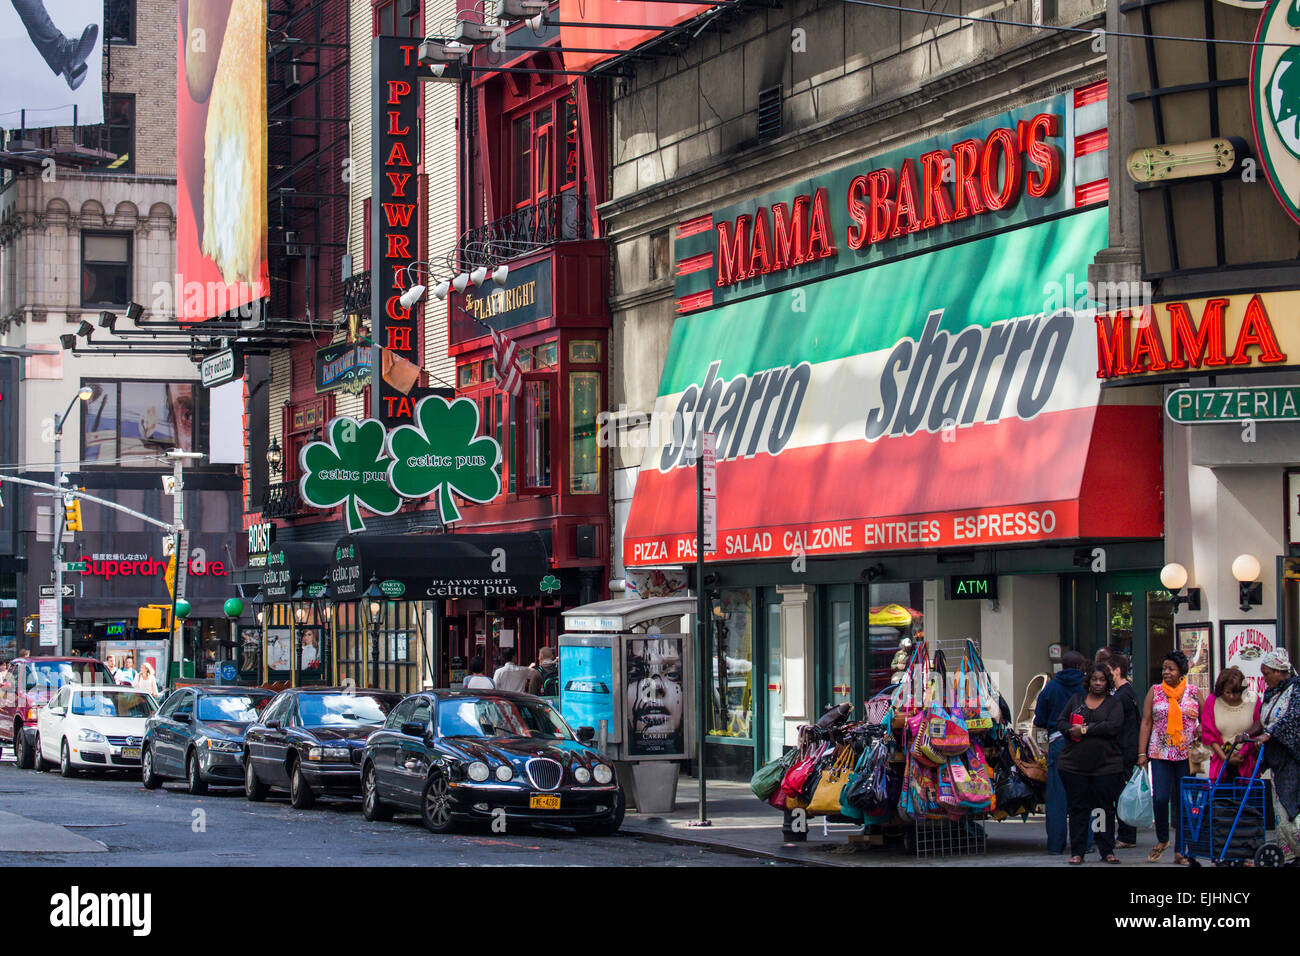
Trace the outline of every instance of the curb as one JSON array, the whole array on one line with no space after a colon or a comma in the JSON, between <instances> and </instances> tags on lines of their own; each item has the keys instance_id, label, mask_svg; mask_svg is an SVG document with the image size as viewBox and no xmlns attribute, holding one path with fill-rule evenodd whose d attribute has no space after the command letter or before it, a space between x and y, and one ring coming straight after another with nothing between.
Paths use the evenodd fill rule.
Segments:
<instances>
[{"instance_id":1,"label":"curb","mask_svg":"<svg viewBox=\"0 0 1300 956\"><path fill-rule=\"evenodd\" d=\"M768 859L801 866L820 867L847 867L852 865L819 860L811 860L789 856L777 852L681 836L675 830L668 833L655 829L642 829L634 825L629 827L625 820L620 832L631 834L639 838L655 842L692 846L759 859Z\"/></svg>"}]
</instances>

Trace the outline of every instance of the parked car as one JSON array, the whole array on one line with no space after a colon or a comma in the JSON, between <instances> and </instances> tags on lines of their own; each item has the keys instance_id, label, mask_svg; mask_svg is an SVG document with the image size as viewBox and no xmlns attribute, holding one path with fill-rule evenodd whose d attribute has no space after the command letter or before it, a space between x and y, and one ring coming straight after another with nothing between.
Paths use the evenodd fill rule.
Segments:
<instances>
[{"instance_id":1,"label":"parked car","mask_svg":"<svg viewBox=\"0 0 1300 956\"><path fill-rule=\"evenodd\" d=\"M610 835L620 828L627 804L611 761L588 743L595 737L592 727L579 727L576 735L551 705L543 699L522 693L436 690L409 696L389 714L385 726L368 739L362 760L363 812L368 820L388 820L396 809L418 810L430 831L445 834L461 821L490 821L496 811L504 810L507 820L569 824L582 833Z\"/></svg>"},{"instance_id":2,"label":"parked car","mask_svg":"<svg viewBox=\"0 0 1300 956\"><path fill-rule=\"evenodd\" d=\"M94 659L51 656L15 658L7 670L0 674L0 743L13 746L18 767L29 770L33 765L35 736L37 731L37 712L66 684L116 684L105 662Z\"/></svg>"},{"instance_id":3,"label":"parked car","mask_svg":"<svg viewBox=\"0 0 1300 956\"><path fill-rule=\"evenodd\" d=\"M209 785L240 786L244 779L245 735L275 694L259 688L193 686L181 688L172 693L146 725L142 757L142 783L148 789L155 789L168 779L185 779L190 794L203 795Z\"/></svg>"},{"instance_id":4,"label":"parked car","mask_svg":"<svg viewBox=\"0 0 1300 956\"><path fill-rule=\"evenodd\" d=\"M265 709L259 722L249 727L245 740L245 796L251 801L263 801L271 788L289 789L292 807L307 810L320 794L353 795L360 793L362 752L365 739L383 725L390 711L402 700L401 695L384 691L331 688L299 688L282 691Z\"/></svg>"},{"instance_id":5,"label":"parked car","mask_svg":"<svg viewBox=\"0 0 1300 956\"><path fill-rule=\"evenodd\" d=\"M141 763L141 746L147 720L157 710L157 700L150 695L131 688L107 684L69 684L62 687L38 714L34 762L36 771L45 771L56 759L63 777L73 777L79 769L137 769Z\"/></svg>"}]
</instances>

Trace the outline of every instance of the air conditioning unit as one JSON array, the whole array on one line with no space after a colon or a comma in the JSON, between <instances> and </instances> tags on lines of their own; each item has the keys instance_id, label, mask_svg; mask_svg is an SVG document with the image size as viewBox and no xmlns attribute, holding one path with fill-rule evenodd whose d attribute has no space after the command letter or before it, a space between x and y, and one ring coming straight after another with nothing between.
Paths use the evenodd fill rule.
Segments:
<instances>
[{"instance_id":1,"label":"air conditioning unit","mask_svg":"<svg viewBox=\"0 0 1300 956\"><path fill-rule=\"evenodd\" d=\"M298 257L302 255L301 247L298 245L299 237L297 231L287 230L285 233L286 256L291 257Z\"/></svg>"}]
</instances>

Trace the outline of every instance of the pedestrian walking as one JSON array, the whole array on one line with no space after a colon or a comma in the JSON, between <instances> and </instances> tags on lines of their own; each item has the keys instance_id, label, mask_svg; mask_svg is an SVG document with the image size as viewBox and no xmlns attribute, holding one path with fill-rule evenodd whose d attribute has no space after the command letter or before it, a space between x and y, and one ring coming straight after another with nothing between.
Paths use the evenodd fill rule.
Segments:
<instances>
[{"instance_id":1,"label":"pedestrian walking","mask_svg":"<svg viewBox=\"0 0 1300 956\"><path fill-rule=\"evenodd\" d=\"M1181 853L1179 804L1181 780L1189 774L1189 748L1200 737L1200 715L1204 708L1199 689L1187 680L1188 660L1181 650L1173 650L1165 655L1162 665L1162 683L1151 688L1145 697L1138 760L1140 766L1151 765L1155 824L1157 841L1147 857L1152 862L1158 862L1169 845L1171 803L1174 815L1175 862L1186 866L1187 860Z\"/></svg>"},{"instance_id":2,"label":"pedestrian walking","mask_svg":"<svg viewBox=\"0 0 1300 956\"><path fill-rule=\"evenodd\" d=\"M1271 773L1273 781L1273 801L1278 833L1289 866L1300 865L1300 677L1294 676L1287 650L1280 647L1262 657L1261 671L1266 687L1260 712L1260 723L1252 730L1265 732L1256 742L1262 745L1262 763Z\"/></svg>"},{"instance_id":3,"label":"pedestrian walking","mask_svg":"<svg viewBox=\"0 0 1300 956\"><path fill-rule=\"evenodd\" d=\"M1067 797L1057 763L1066 743L1066 737L1057 728L1059 718L1070 700L1083 689L1086 660L1082 653L1070 649L1062 656L1062 668L1040 693L1035 708L1034 725L1049 732L1048 759L1048 773L1045 797L1045 809L1048 853L1063 854L1067 845L1068 809Z\"/></svg>"},{"instance_id":4,"label":"pedestrian walking","mask_svg":"<svg viewBox=\"0 0 1300 956\"><path fill-rule=\"evenodd\" d=\"M1120 739L1121 752L1123 759L1123 775L1125 782L1130 778L1137 764L1142 713L1142 705L1132 684L1128 679L1129 658L1121 652L1113 652L1106 662L1114 684L1113 696L1120 701L1124 714L1124 724ZM1137 828L1117 819L1116 848L1134 848L1137 844Z\"/></svg>"},{"instance_id":5,"label":"pedestrian walking","mask_svg":"<svg viewBox=\"0 0 1300 956\"><path fill-rule=\"evenodd\" d=\"M469 690L486 690L494 689L496 685L492 679L485 676L484 672L485 668L483 655L475 655L470 660L468 665L469 675L464 683L464 689Z\"/></svg>"},{"instance_id":6,"label":"pedestrian walking","mask_svg":"<svg viewBox=\"0 0 1300 956\"><path fill-rule=\"evenodd\" d=\"M540 683L538 693L542 696L554 697L559 695L560 690L559 679L559 668L554 649L546 645L539 651L538 668Z\"/></svg>"},{"instance_id":7,"label":"pedestrian walking","mask_svg":"<svg viewBox=\"0 0 1300 956\"><path fill-rule=\"evenodd\" d=\"M527 692L530 679L530 668L515 664L516 648L508 647L501 650L502 664L492 676L497 689L506 691L521 692Z\"/></svg>"},{"instance_id":8,"label":"pedestrian walking","mask_svg":"<svg viewBox=\"0 0 1300 956\"><path fill-rule=\"evenodd\" d=\"M1090 831L1095 833L1097 847L1104 861L1113 864L1121 862L1114 853L1115 837L1116 802L1124 781L1121 740L1124 724L1123 700L1112 696L1113 680L1109 668L1103 664L1094 664L1087 674L1087 691L1073 695L1061 712L1055 729L1067 740L1057 764L1067 797L1069 838L1071 854L1068 864L1083 864L1088 848ZM1094 812L1102 812L1102 828L1093 831Z\"/></svg>"},{"instance_id":9,"label":"pedestrian walking","mask_svg":"<svg viewBox=\"0 0 1300 956\"><path fill-rule=\"evenodd\" d=\"M142 665L133 685L136 689L156 697L159 695L154 668L147 660Z\"/></svg>"},{"instance_id":10,"label":"pedestrian walking","mask_svg":"<svg viewBox=\"0 0 1300 956\"><path fill-rule=\"evenodd\" d=\"M1244 742L1232 748L1230 754L1228 749L1237 738L1248 734L1259 722L1263 700L1248 701L1244 700L1245 680L1243 672L1236 666L1225 668L1216 680L1213 694L1207 697L1202 717L1202 741L1211 751L1208 773L1210 779L1228 783L1237 778L1250 778L1258 756L1258 748L1250 743Z\"/></svg>"}]
</instances>

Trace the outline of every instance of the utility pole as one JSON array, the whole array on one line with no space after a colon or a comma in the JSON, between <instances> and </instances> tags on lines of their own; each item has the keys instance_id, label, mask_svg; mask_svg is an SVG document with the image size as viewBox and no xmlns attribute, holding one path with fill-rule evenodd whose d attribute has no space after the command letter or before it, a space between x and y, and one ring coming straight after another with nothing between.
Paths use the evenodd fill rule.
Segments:
<instances>
[{"instance_id":1,"label":"utility pole","mask_svg":"<svg viewBox=\"0 0 1300 956\"><path fill-rule=\"evenodd\" d=\"M63 529L66 517L66 505L63 495L61 463L61 446L63 425L78 401L87 402L93 394L89 387L83 386L73 398L63 414L55 419L54 442L54 484L57 489L53 513L54 535L53 553L54 577L55 635L60 654L68 653L70 649L63 646L63 577L64 572Z\"/></svg>"},{"instance_id":2,"label":"utility pole","mask_svg":"<svg viewBox=\"0 0 1300 956\"><path fill-rule=\"evenodd\" d=\"M177 662L177 678L183 676L184 620L177 620L176 608L179 601L184 599L189 560L188 531L185 527L183 495L184 488L183 469L185 461L203 459L202 453L172 449L166 453L173 460L172 490L173 500L173 523L175 570L172 611L173 641L172 659Z\"/></svg>"}]
</instances>

